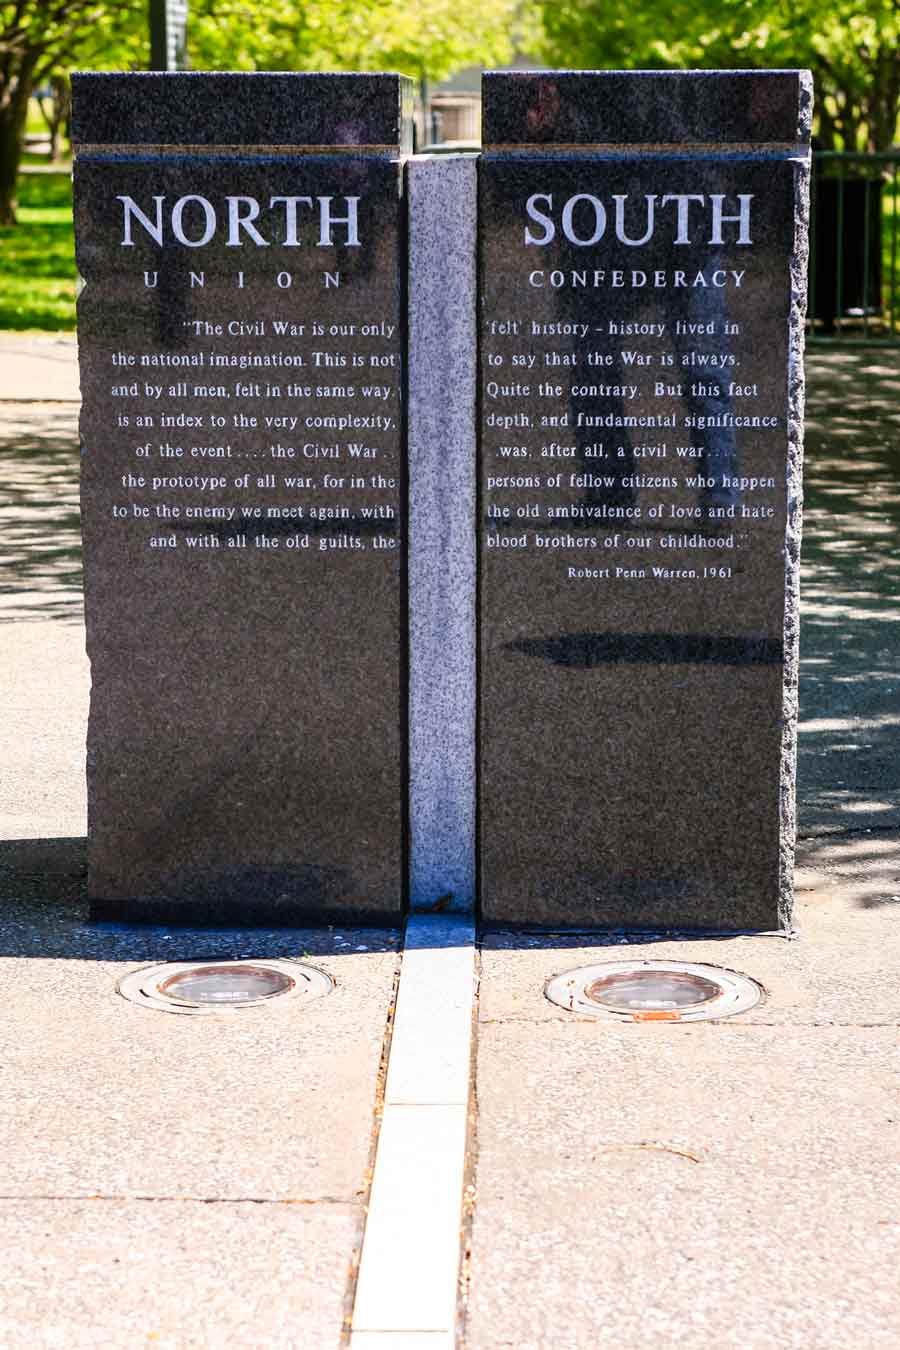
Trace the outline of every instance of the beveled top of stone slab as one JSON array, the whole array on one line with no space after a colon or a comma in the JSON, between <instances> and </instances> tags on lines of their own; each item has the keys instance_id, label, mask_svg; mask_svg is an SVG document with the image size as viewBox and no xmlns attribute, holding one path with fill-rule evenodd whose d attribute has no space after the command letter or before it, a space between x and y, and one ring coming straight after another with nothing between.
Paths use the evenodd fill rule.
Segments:
<instances>
[{"instance_id":1,"label":"beveled top of stone slab","mask_svg":"<svg viewBox=\"0 0 900 1350\"><path fill-rule=\"evenodd\" d=\"M704 146L809 142L812 105L812 76L804 70L674 71L546 71L486 72L483 77L483 140L485 147L512 146L649 145L696 144Z\"/></svg>"},{"instance_id":2,"label":"beveled top of stone slab","mask_svg":"<svg viewBox=\"0 0 900 1350\"><path fill-rule=\"evenodd\" d=\"M154 72L110 73L78 72L72 75L73 100L72 141L86 145L259 146L409 147L409 129L413 83L409 78L395 74L371 74Z\"/></svg>"}]
</instances>

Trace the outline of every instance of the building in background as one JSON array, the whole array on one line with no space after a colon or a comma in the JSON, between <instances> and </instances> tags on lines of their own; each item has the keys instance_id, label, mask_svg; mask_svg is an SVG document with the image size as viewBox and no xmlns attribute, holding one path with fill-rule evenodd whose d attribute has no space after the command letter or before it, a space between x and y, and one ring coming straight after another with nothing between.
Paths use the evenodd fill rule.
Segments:
<instances>
[{"instance_id":1,"label":"building in background","mask_svg":"<svg viewBox=\"0 0 900 1350\"><path fill-rule=\"evenodd\" d=\"M428 88L428 135L419 145L431 147L441 145L449 148L481 145L481 78L485 67L471 66L456 72L451 78ZM507 66L496 68L503 70L531 70L539 68L539 64L527 55L520 54Z\"/></svg>"}]
</instances>

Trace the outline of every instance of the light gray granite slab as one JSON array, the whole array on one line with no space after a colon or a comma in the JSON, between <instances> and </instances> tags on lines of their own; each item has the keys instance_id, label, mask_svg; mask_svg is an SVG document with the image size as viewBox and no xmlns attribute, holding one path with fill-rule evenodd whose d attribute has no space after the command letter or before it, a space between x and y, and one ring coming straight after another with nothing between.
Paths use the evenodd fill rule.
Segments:
<instances>
[{"instance_id":1,"label":"light gray granite slab","mask_svg":"<svg viewBox=\"0 0 900 1350\"><path fill-rule=\"evenodd\" d=\"M476 161L472 156L424 157L411 158L407 165L409 213L409 329L408 388L410 688L409 693L410 767L410 909L472 910L475 896L475 562L476 328Z\"/></svg>"}]
</instances>

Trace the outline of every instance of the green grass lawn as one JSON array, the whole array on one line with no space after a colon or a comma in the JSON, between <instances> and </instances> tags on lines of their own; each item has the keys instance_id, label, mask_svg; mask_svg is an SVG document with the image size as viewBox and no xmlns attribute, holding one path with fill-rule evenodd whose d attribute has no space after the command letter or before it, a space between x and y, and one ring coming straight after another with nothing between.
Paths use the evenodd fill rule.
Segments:
<instances>
[{"instance_id":1,"label":"green grass lawn","mask_svg":"<svg viewBox=\"0 0 900 1350\"><path fill-rule=\"evenodd\" d=\"M11 228L0 228L0 329L74 330L75 324L76 272L74 258L70 175L68 169L61 172L24 173L19 180L19 225Z\"/></svg>"}]
</instances>

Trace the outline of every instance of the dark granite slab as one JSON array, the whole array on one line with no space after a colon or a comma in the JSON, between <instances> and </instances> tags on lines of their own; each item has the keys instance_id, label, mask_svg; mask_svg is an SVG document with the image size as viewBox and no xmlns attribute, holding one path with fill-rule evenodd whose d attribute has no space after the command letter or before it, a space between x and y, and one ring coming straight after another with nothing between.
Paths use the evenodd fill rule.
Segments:
<instances>
[{"instance_id":1,"label":"dark granite slab","mask_svg":"<svg viewBox=\"0 0 900 1350\"><path fill-rule=\"evenodd\" d=\"M385 154L109 153L101 149L76 154L75 213L78 267L86 282L78 307L82 394L82 497L87 635L93 682L88 743L89 890L94 916L180 923L292 923L327 918L397 921L405 894L406 721L402 279L404 264L402 164ZM216 121L216 77L210 77L210 119ZM79 109L79 127L89 126L94 113ZM75 100L91 97L81 81Z\"/></svg>"},{"instance_id":2,"label":"dark granite slab","mask_svg":"<svg viewBox=\"0 0 900 1350\"><path fill-rule=\"evenodd\" d=\"M617 71L597 72L557 71L486 72L483 78L483 141L486 147L506 145L651 144L711 144L790 142L809 138L813 87L807 71Z\"/></svg>"},{"instance_id":3,"label":"dark granite slab","mask_svg":"<svg viewBox=\"0 0 900 1350\"><path fill-rule=\"evenodd\" d=\"M480 885L483 918L490 923L654 930L774 929L789 924L791 897L804 278L806 251L806 161L786 152L557 151L539 146L528 152L490 153L480 163L482 393L480 563ZM627 87L615 76L619 140L643 136L643 75L632 76L634 121L626 121ZM499 141L518 115L498 106L506 77L490 77L485 88L485 123ZM602 106L609 77L577 77L585 109ZM799 133L795 125L778 122L778 134L793 142ZM713 125L695 123L702 138L715 139ZM566 142L574 133L566 120L555 133ZM720 96L707 76L712 108Z\"/></svg>"},{"instance_id":4,"label":"dark granite slab","mask_svg":"<svg viewBox=\"0 0 900 1350\"><path fill-rule=\"evenodd\" d=\"M145 72L134 73L78 72L73 74L73 140L86 145L216 145L243 146L266 145L392 147L406 151L411 149L412 80L392 74Z\"/></svg>"}]
</instances>

